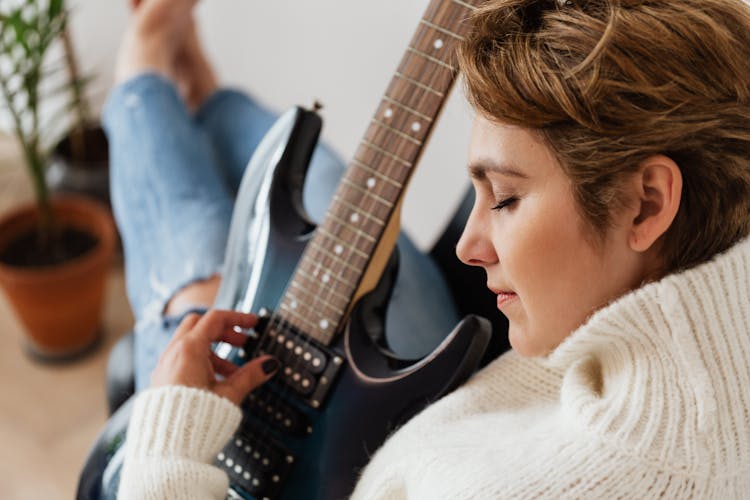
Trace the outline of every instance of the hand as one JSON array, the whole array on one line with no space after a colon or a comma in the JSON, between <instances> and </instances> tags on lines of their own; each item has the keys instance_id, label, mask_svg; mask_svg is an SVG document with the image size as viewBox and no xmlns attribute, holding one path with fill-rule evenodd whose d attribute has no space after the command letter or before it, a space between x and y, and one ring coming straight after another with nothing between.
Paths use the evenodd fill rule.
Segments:
<instances>
[{"instance_id":1,"label":"hand","mask_svg":"<svg viewBox=\"0 0 750 500\"><path fill-rule=\"evenodd\" d=\"M160 358L151 380L153 387L169 385L180 385L208 390L239 405L249 392L271 378L279 366L279 362L271 356L261 356L245 364L241 367L219 357L211 349L211 343L219 341L226 342L235 346L242 346L247 338L244 334L234 331L234 327L251 328L258 323L255 315L223 310L210 310L203 315L193 313L186 316L178 327L172 339ZM224 379L218 380L216 375L221 375Z\"/></svg>"}]
</instances>

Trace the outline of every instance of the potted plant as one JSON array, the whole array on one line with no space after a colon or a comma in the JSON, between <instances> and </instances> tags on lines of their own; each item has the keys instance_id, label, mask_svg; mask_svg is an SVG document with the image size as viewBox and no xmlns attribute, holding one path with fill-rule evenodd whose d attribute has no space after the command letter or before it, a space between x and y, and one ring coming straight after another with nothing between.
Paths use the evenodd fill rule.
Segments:
<instances>
[{"instance_id":1,"label":"potted plant","mask_svg":"<svg viewBox=\"0 0 750 500\"><path fill-rule=\"evenodd\" d=\"M80 76L76 55L68 27L66 25L60 34L64 52L64 59L70 84L72 112L71 116L73 124L65 135L53 148L46 173L46 180L52 192L67 193L78 193L93 197L109 206L109 178L108 145L105 133L98 121L93 119L84 90L84 86L88 79Z\"/></svg>"},{"instance_id":2,"label":"potted plant","mask_svg":"<svg viewBox=\"0 0 750 500\"><path fill-rule=\"evenodd\" d=\"M66 94L66 110L75 105L82 81L67 76L62 85L52 88L61 67L48 64L48 55L66 29L68 13L62 0L18 0L0 8L0 91L5 112L12 120L12 129L20 144L24 161L33 184L36 202L12 211L0 219L0 284L28 334L28 348L34 355L47 359L64 359L81 353L98 340L106 277L112 259L114 244L114 226L108 209L90 198L51 196L44 173L51 156L49 120L44 120L40 105L52 93Z\"/></svg>"}]
</instances>

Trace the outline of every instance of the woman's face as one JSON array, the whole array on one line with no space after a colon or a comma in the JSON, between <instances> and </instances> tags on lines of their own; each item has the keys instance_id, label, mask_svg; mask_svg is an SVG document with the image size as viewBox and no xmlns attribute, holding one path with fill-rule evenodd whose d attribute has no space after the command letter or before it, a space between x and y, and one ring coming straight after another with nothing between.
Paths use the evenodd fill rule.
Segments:
<instances>
[{"instance_id":1,"label":"woman's face","mask_svg":"<svg viewBox=\"0 0 750 500\"><path fill-rule=\"evenodd\" d=\"M498 309L508 318L510 343L515 350L525 356L545 355L557 346L595 311L626 292L640 285L645 275L641 256L628 246L629 215L614 215L614 225L600 241L578 213L569 180L552 153L541 140L525 129L494 123L478 116L474 123L469 154L469 171L476 193L475 204L457 248L457 254L464 263L483 267L487 274L487 285L497 296Z\"/></svg>"}]
</instances>

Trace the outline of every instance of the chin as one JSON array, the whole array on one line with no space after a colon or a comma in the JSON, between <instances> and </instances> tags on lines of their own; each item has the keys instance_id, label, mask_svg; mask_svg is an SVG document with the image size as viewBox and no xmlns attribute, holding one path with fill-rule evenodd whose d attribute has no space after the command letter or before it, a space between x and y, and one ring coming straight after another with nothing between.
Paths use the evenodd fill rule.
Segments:
<instances>
[{"instance_id":1,"label":"chin","mask_svg":"<svg viewBox=\"0 0 750 500\"><path fill-rule=\"evenodd\" d=\"M533 357L545 355L550 350L542 348L534 341L534 337L524 328L518 326L511 323L508 330L509 342L513 350L523 357Z\"/></svg>"}]
</instances>

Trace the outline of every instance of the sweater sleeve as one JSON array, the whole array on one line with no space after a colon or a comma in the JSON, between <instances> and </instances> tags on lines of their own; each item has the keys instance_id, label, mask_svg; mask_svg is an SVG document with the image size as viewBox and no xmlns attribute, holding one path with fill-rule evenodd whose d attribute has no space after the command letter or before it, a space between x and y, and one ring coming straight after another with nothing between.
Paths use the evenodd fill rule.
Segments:
<instances>
[{"instance_id":1,"label":"sweater sleeve","mask_svg":"<svg viewBox=\"0 0 750 500\"><path fill-rule=\"evenodd\" d=\"M220 450L231 437L241 420L241 412L237 406L225 399L203 390L185 387L169 386L145 390L136 400L128 431L125 447L125 458L121 476L118 499L222 499L226 497L228 479L225 473L211 464Z\"/></svg>"}]
</instances>

